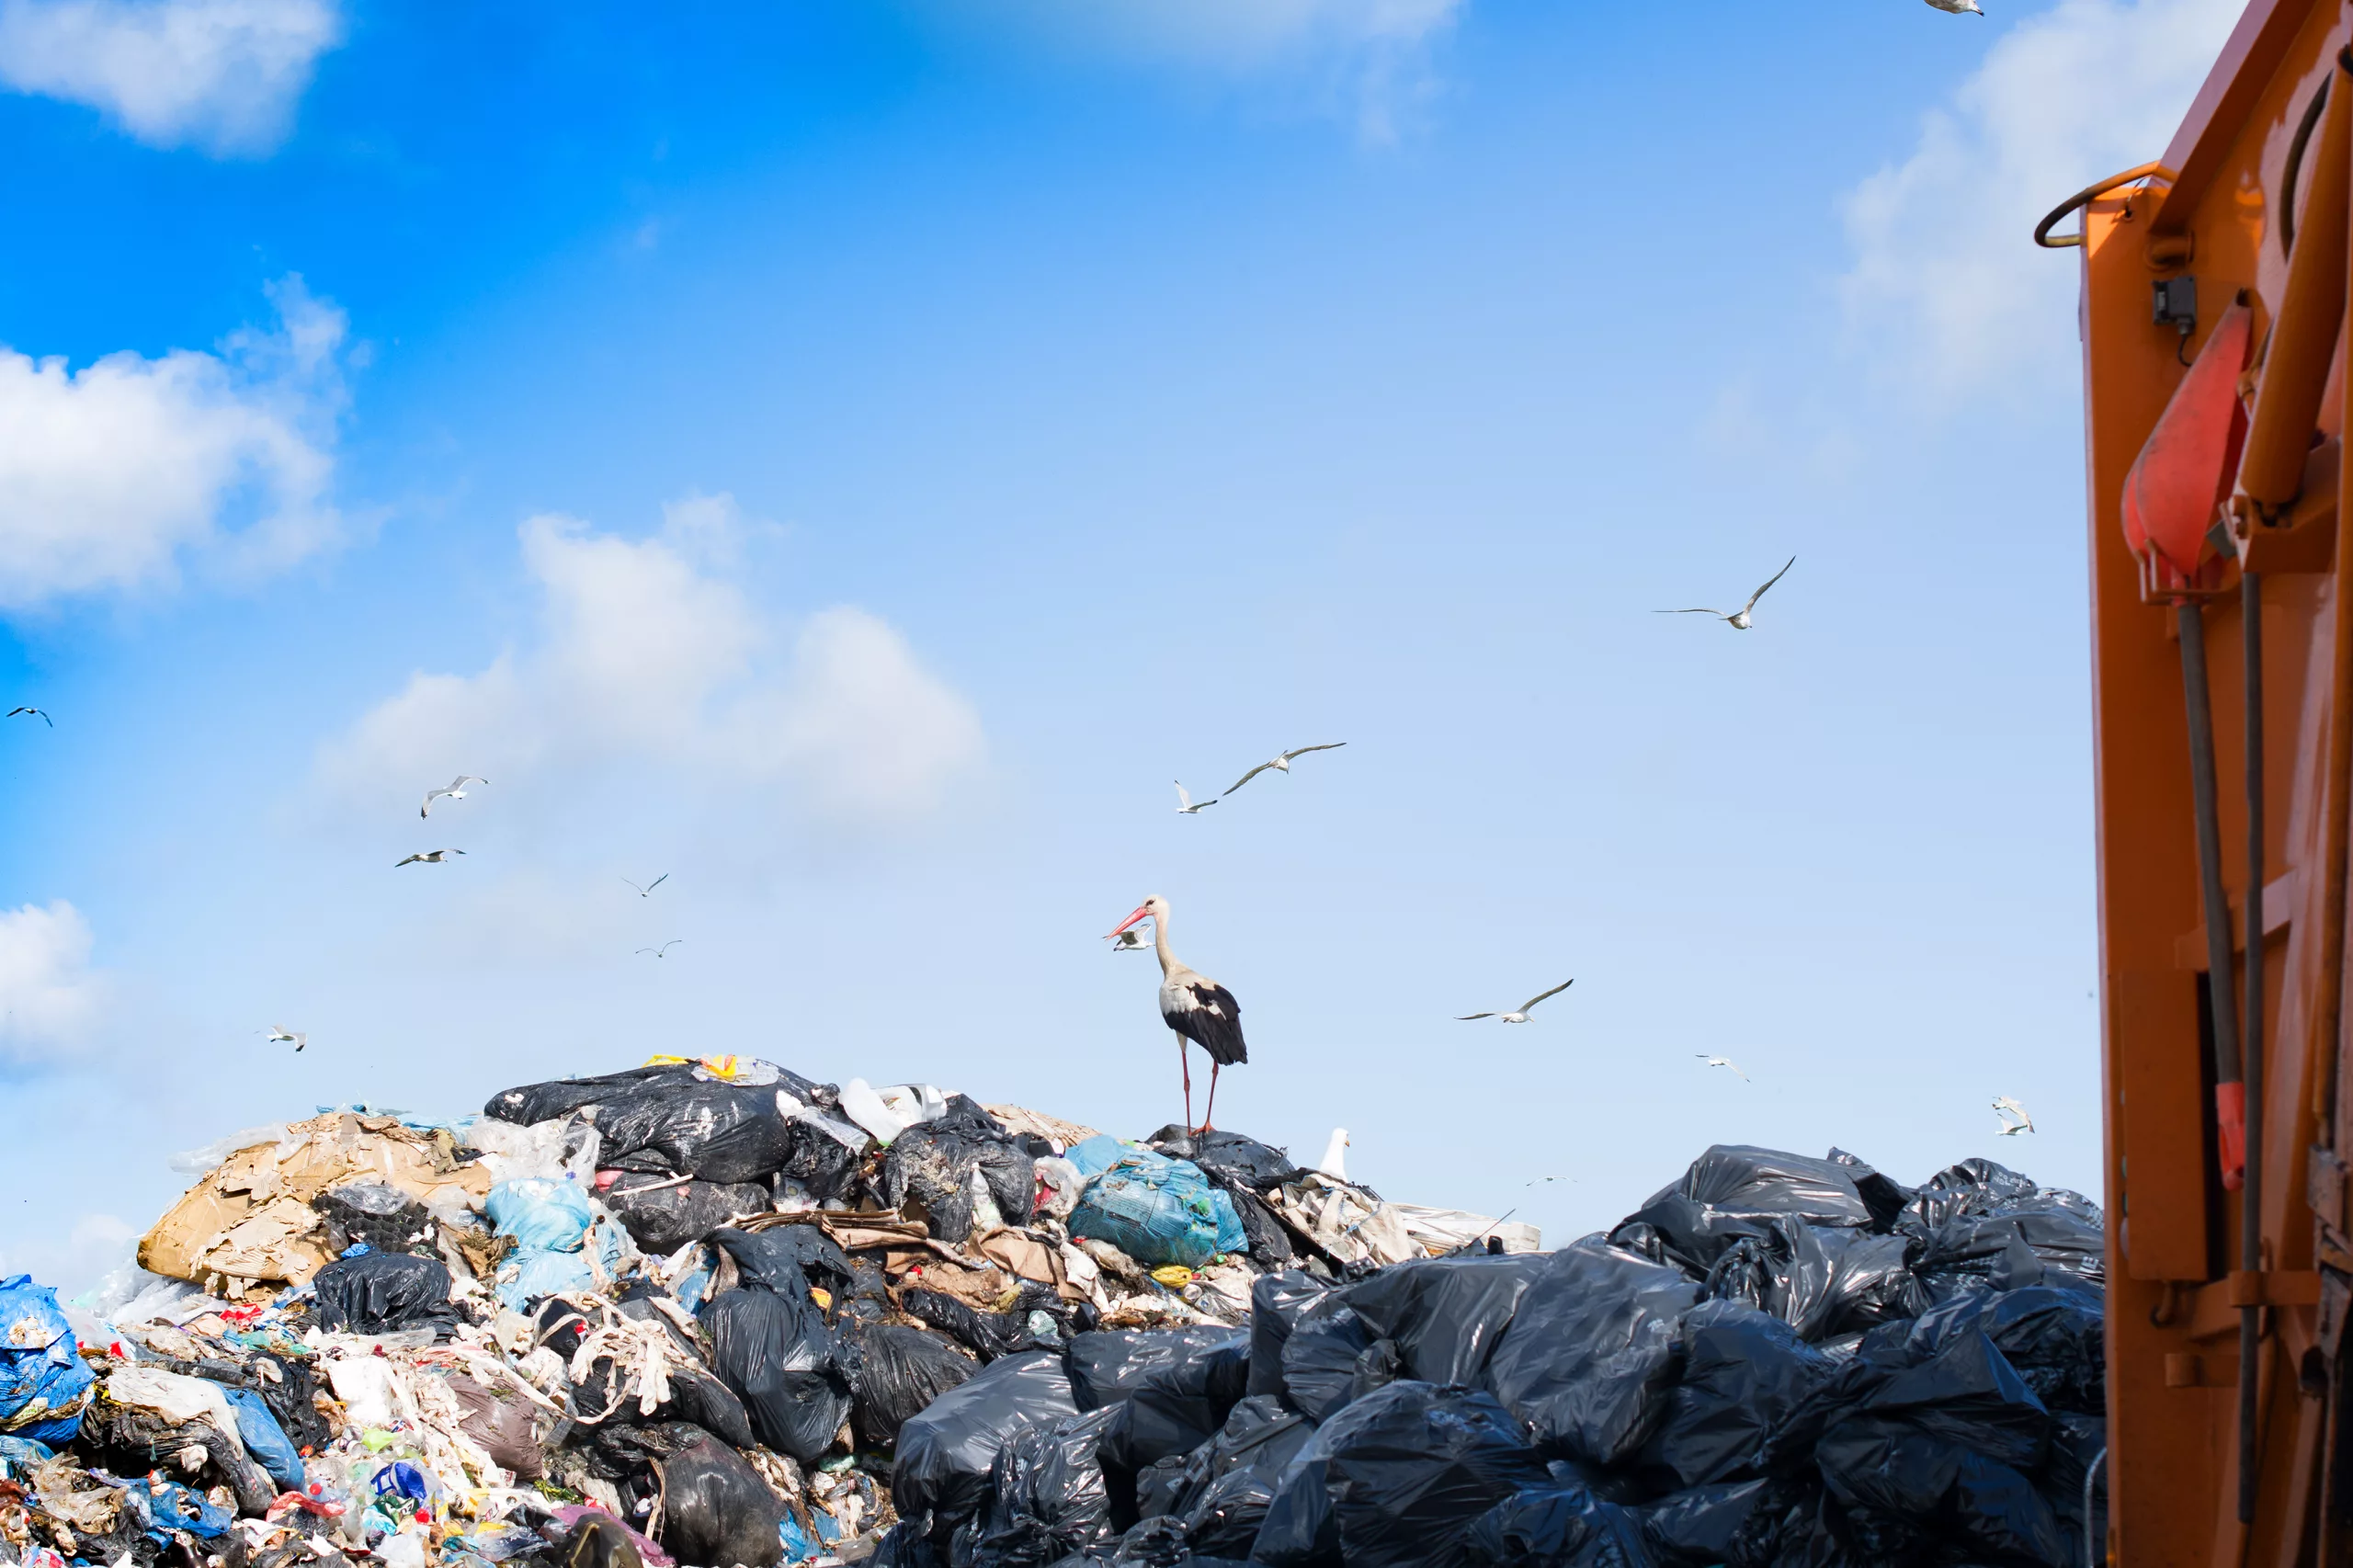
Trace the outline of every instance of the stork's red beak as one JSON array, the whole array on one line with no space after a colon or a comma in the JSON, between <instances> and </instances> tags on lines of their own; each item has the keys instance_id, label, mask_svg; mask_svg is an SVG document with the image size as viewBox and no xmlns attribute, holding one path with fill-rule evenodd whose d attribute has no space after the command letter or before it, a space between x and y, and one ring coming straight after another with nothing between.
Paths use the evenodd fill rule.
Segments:
<instances>
[{"instance_id":1,"label":"stork's red beak","mask_svg":"<svg viewBox=\"0 0 2353 1568\"><path fill-rule=\"evenodd\" d=\"M1140 906L1106 936L1114 937L1149 916L1151 912L1148 906Z\"/></svg>"}]
</instances>

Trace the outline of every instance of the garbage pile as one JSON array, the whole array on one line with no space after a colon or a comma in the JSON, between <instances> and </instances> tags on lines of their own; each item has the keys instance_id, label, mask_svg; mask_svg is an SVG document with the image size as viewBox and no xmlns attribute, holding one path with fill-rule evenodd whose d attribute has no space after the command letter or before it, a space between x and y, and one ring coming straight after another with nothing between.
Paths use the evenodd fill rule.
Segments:
<instances>
[{"instance_id":1,"label":"garbage pile","mask_svg":"<svg viewBox=\"0 0 2353 1568\"><path fill-rule=\"evenodd\" d=\"M185 1159L197 1182L140 1243L139 1265L69 1307L23 1278L0 1285L0 1562L217 1568L874 1564L876 1568L1083 1568L1088 1564L1654 1564L2080 1563L2100 1538L2102 1216L2085 1199L1971 1160L1909 1189L1856 1160L1720 1146L1615 1229L1547 1254L1531 1227L1392 1202L1240 1134L1167 1128L1142 1142L922 1085L818 1085L767 1062L720 1056L518 1087L450 1123L345 1108L238 1135Z\"/></svg>"}]
</instances>

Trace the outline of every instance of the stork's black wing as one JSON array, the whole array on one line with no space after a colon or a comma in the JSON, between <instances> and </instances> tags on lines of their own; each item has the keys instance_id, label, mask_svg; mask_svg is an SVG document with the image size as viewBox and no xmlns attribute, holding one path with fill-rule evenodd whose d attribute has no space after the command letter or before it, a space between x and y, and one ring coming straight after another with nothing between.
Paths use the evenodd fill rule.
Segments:
<instances>
[{"instance_id":1,"label":"stork's black wing","mask_svg":"<svg viewBox=\"0 0 2353 1568\"><path fill-rule=\"evenodd\" d=\"M1161 994L1162 1014L1168 1027L1202 1046L1215 1062L1222 1065L1247 1062L1247 1051L1240 1023L1238 1002L1224 986L1197 976L1179 984L1164 985Z\"/></svg>"}]
</instances>

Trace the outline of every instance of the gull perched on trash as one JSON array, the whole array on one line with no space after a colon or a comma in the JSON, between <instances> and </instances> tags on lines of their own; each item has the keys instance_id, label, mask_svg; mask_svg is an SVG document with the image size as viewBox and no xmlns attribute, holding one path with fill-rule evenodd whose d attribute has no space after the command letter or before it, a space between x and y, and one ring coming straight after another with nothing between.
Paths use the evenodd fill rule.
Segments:
<instances>
[{"instance_id":1,"label":"gull perched on trash","mask_svg":"<svg viewBox=\"0 0 2353 1568\"><path fill-rule=\"evenodd\" d=\"M1680 614L1702 613L1717 617L1736 631L1751 630L1753 623L1751 613L1761 597L1780 579L1794 563L1793 555L1780 571L1756 590L1738 611L1728 613L1717 609L1703 608L1665 610L1654 612Z\"/></svg>"},{"instance_id":2,"label":"gull perched on trash","mask_svg":"<svg viewBox=\"0 0 2353 1568\"><path fill-rule=\"evenodd\" d=\"M1722 1056L1704 1053L1694 1053L1711 1068L1722 1068L1730 1070L1745 1081L1749 1081L1746 1074L1731 1061Z\"/></svg>"},{"instance_id":3,"label":"gull perched on trash","mask_svg":"<svg viewBox=\"0 0 2353 1568\"><path fill-rule=\"evenodd\" d=\"M303 1032L290 1031L280 1026L270 1026L267 1034L269 1043L292 1043L297 1053L301 1052L307 1044L307 1034Z\"/></svg>"},{"instance_id":4,"label":"gull perched on trash","mask_svg":"<svg viewBox=\"0 0 2353 1568\"><path fill-rule=\"evenodd\" d=\"M1470 1021L1490 1017L1499 1017L1506 1024L1523 1024L1530 1020L1529 1016L1533 1007L1542 1001L1569 988L1574 983L1572 979L1529 999L1515 1010L1500 1012L1486 1011L1465 1016L1458 1016L1457 1021Z\"/></svg>"},{"instance_id":5,"label":"gull perched on trash","mask_svg":"<svg viewBox=\"0 0 2353 1568\"><path fill-rule=\"evenodd\" d=\"M1344 1182L1348 1180L1345 1167L1345 1152L1352 1143L1346 1128L1335 1128L1322 1158L1314 1168L1335 1180Z\"/></svg>"},{"instance_id":6,"label":"gull perched on trash","mask_svg":"<svg viewBox=\"0 0 2353 1568\"><path fill-rule=\"evenodd\" d=\"M1223 793L1229 796L1260 773L1270 769L1289 773L1291 761L1301 756L1313 752L1330 749L1338 749L1348 743L1329 743L1323 744L1305 746L1283 752L1274 759L1253 767Z\"/></svg>"},{"instance_id":7,"label":"gull perched on trash","mask_svg":"<svg viewBox=\"0 0 2353 1568\"><path fill-rule=\"evenodd\" d=\"M1220 797L1215 797L1195 803L1180 781L1176 781L1175 786L1180 804L1176 809L1178 814L1195 814L1210 806L1219 803Z\"/></svg>"},{"instance_id":8,"label":"gull perched on trash","mask_svg":"<svg viewBox=\"0 0 2353 1568\"><path fill-rule=\"evenodd\" d=\"M6 717L26 716L40 716L48 726L53 728L53 720L44 711L35 707L28 706L19 706L9 710Z\"/></svg>"},{"instance_id":9,"label":"gull perched on trash","mask_svg":"<svg viewBox=\"0 0 2353 1568\"><path fill-rule=\"evenodd\" d=\"M458 776L449 786L430 790L426 794L420 808L420 818L429 817L430 807L437 799L447 798L454 801L467 798L465 787L469 783L486 784L488 780L473 776Z\"/></svg>"},{"instance_id":10,"label":"gull perched on trash","mask_svg":"<svg viewBox=\"0 0 2353 1568\"><path fill-rule=\"evenodd\" d=\"M1152 951L1152 943L1140 929L1131 927L1113 934L1110 939L1113 951Z\"/></svg>"},{"instance_id":11,"label":"gull perched on trash","mask_svg":"<svg viewBox=\"0 0 2353 1568\"><path fill-rule=\"evenodd\" d=\"M2035 1132L2035 1128L2030 1117L2023 1106L2014 1096L1995 1096L1991 1106L2004 1120L1998 1135L2008 1136Z\"/></svg>"},{"instance_id":12,"label":"gull perched on trash","mask_svg":"<svg viewBox=\"0 0 2353 1568\"><path fill-rule=\"evenodd\" d=\"M665 881L669 873L665 872L651 882L642 886L625 877L620 879L636 891L642 898L650 896L651 892Z\"/></svg>"},{"instance_id":13,"label":"gull perched on trash","mask_svg":"<svg viewBox=\"0 0 2353 1568\"><path fill-rule=\"evenodd\" d=\"M665 958L668 946L679 945L683 938L670 940L661 945L660 949L653 948L642 948L636 949L637 953L651 953L658 959Z\"/></svg>"},{"instance_id":14,"label":"gull perched on trash","mask_svg":"<svg viewBox=\"0 0 2353 1568\"><path fill-rule=\"evenodd\" d=\"M414 854L396 863L395 869L413 863L444 864L449 856L465 854L465 850L455 848L444 848Z\"/></svg>"}]
</instances>

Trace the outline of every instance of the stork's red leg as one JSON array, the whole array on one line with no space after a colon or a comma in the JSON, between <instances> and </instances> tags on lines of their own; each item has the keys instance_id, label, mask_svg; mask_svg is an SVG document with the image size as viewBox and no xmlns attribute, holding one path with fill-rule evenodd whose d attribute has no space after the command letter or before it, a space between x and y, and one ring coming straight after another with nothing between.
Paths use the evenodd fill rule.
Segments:
<instances>
[{"instance_id":1,"label":"stork's red leg","mask_svg":"<svg viewBox=\"0 0 2353 1568\"><path fill-rule=\"evenodd\" d=\"M1212 1072L1210 1090L1202 1124L1197 1131L1203 1133L1212 1130L1211 1124L1213 1114L1214 1096L1218 1075L1221 1064L1212 1057Z\"/></svg>"},{"instance_id":2,"label":"stork's red leg","mask_svg":"<svg viewBox=\"0 0 2353 1568\"><path fill-rule=\"evenodd\" d=\"M1180 1068L1183 1074L1186 1123L1188 1129L1191 1125L1190 1111L1188 1043L1185 1036L1181 1034L1177 1035L1180 1054Z\"/></svg>"}]
</instances>

